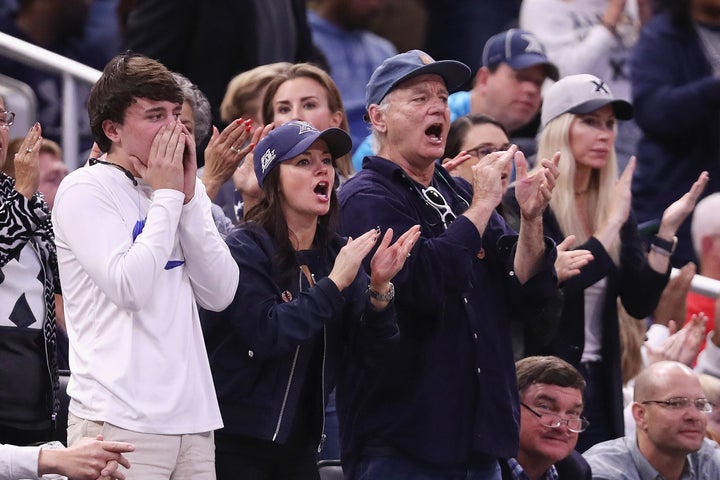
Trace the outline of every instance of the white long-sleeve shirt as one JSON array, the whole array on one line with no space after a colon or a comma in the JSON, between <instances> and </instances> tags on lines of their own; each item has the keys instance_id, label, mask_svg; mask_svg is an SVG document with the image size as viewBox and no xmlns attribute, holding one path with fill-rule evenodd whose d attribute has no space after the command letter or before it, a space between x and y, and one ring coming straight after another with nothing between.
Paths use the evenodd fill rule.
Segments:
<instances>
[{"instance_id":1,"label":"white long-sleeve shirt","mask_svg":"<svg viewBox=\"0 0 720 480\"><path fill-rule=\"evenodd\" d=\"M40 446L30 447L21 447L12 445L0 444L0 480L38 479L38 461L40 450Z\"/></svg>"},{"instance_id":2,"label":"white long-sleeve shirt","mask_svg":"<svg viewBox=\"0 0 720 480\"><path fill-rule=\"evenodd\" d=\"M548 58L556 64L562 77L569 75L585 73L593 74L607 83L615 96L630 101L631 97L629 66L629 56L632 48L637 40L640 26L637 4L636 0L628 0L615 35L601 24L600 20L608 4L608 0L523 0L519 20L520 27L534 33L546 48Z\"/></svg>"},{"instance_id":3,"label":"white long-sleeve shirt","mask_svg":"<svg viewBox=\"0 0 720 480\"><path fill-rule=\"evenodd\" d=\"M137 187L119 170L105 164L77 169L64 179L57 192L53 217L61 282L65 300L65 315L70 343L70 411L81 418L108 422L122 428L144 433L181 434L204 432L220 428L222 424L200 326L197 304L211 310L222 310L232 301L238 284L238 268L212 221L209 199L201 182L197 182L194 198L185 206L183 192L166 189L154 191L141 178ZM145 223L141 233L133 240L133 231L144 218Z\"/></svg>"}]
</instances>

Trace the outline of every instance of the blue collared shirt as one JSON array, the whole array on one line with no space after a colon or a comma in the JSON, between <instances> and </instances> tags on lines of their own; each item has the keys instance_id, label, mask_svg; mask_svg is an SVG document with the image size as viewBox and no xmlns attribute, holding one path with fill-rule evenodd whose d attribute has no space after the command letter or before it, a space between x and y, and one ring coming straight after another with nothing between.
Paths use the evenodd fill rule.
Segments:
<instances>
[{"instance_id":1,"label":"blue collared shirt","mask_svg":"<svg viewBox=\"0 0 720 480\"><path fill-rule=\"evenodd\" d=\"M513 480L531 480L525 473L523 468L515 458L509 458L507 461L508 465L510 468ZM556 469L554 465L550 465L552 466L537 480L558 480L558 474Z\"/></svg>"},{"instance_id":2,"label":"blue collared shirt","mask_svg":"<svg viewBox=\"0 0 720 480\"><path fill-rule=\"evenodd\" d=\"M650 464L639 449L636 439L627 436L597 444L587 451L583 455L592 468L593 479L624 480L665 480L663 476ZM699 451L687 455L685 467L680 480L697 480L720 479L720 450L715 442L705 438Z\"/></svg>"}]
</instances>

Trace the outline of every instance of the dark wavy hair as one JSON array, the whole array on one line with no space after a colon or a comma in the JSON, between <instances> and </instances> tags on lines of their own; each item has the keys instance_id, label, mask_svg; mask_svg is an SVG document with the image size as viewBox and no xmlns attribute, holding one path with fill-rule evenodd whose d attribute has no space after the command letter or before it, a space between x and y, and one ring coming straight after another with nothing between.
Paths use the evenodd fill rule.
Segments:
<instances>
[{"instance_id":1,"label":"dark wavy hair","mask_svg":"<svg viewBox=\"0 0 720 480\"><path fill-rule=\"evenodd\" d=\"M126 110L139 98L146 98L157 101L167 101L183 105L183 95L180 87L171 73L164 65L143 55L127 52L116 56L107 63L100 78L93 86L90 93L87 105L91 128L94 139L102 152L107 152L110 148L112 142L104 133L102 124L106 119L123 124Z\"/></svg>"},{"instance_id":2,"label":"dark wavy hair","mask_svg":"<svg viewBox=\"0 0 720 480\"><path fill-rule=\"evenodd\" d=\"M503 131L508 138L511 138L507 130L500 122L489 116L481 114L474 114L472 113L458 118L452 123L448 135L444 154L442 158L454 158L461 150L461 146L469 129L474 126L486 124L491 124L496 126Z\"/></svg>"},{"instance_id":3,"label":"dark wavy hair","mask_svg":"<svg viewBox=\"0 0 720 480\"><path fill-rule=\"evenodd\" d=\"M297 272L298 266L287 223L282 207L283 195L280 189L280 168L274 168L267 175L262 184L263 196L261 201L246 214L246 222L254 222L263 227L278 247L276 260L278 267L281 285L292 280L292 276ZM339 210L337 198L337 182L334 182L331 195L329 212L319 217L313 246L326 253L334 238L337 229Z\"/></svg>"}]
</instances>

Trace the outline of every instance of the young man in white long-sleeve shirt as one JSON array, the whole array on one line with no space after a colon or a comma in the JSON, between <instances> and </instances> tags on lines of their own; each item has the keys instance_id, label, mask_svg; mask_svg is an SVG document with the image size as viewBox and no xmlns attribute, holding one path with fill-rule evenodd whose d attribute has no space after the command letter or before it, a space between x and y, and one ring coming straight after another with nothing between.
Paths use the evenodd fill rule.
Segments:
<instances>
[{"instance_id":1,"label":"young man in white long-sleeve shirt","mask_svg":"<svg viewBox=\"0 0 720 480\"><path fill-rule=\"evenodd\" d=\"M121 54L110 61L92 91L87 105L95 141L108 156L68 175L57 192L53 219L70 345L69 419L68 438L70 445L82 437L103 434L106 439L132 442L137 450L127 456L134 466L127 478L215 479L213 431L222 425L196 307L222 311L232 300L238 283L238 269L211 218L210 201L201 182L196 180L195 143L178 119L184 96L171 74L161 63L136 54Z\"/></svg>"}]
</instances>

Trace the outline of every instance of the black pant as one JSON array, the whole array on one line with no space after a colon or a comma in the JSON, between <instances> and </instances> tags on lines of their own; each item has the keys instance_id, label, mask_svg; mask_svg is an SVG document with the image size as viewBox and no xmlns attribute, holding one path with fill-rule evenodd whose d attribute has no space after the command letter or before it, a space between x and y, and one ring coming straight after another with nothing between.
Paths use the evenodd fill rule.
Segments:
<instances>
[{"instance_id":1,"label":"black pant","mask_svg":"<svg viewBox=\"0 0 720 480\"><path fill-rule=\"evenodd\" d=\"M238 436L216 433L215 439L216 451L216 470L217 480L273 480L277 479L290 480L319 480L316 448L312 445L297 446L293 445L281 445L274 442Z\"/></svg>"},{"instance_id":2,"label":"black pant","mask_svg":"<svg viewBox=\"0 0 720 480\"><path fill-rule=\"evenodd\" d=\"M35 445L47 442L52 439L52 429L48 428L40 430L27 430L17 429L0 425L0 444L8 444L22 446Z\"/></svg>"}]
</instances>

